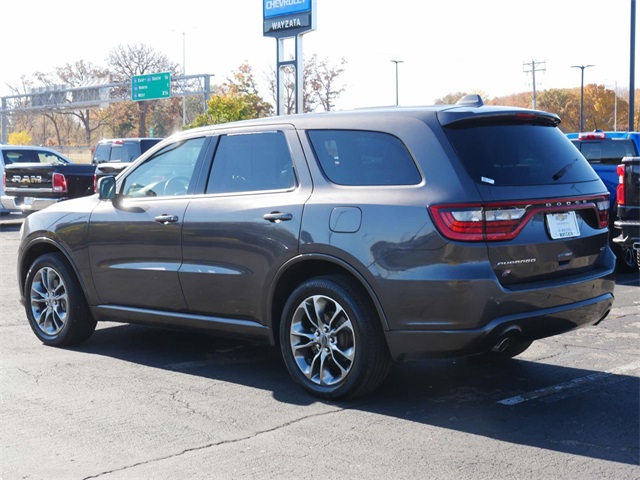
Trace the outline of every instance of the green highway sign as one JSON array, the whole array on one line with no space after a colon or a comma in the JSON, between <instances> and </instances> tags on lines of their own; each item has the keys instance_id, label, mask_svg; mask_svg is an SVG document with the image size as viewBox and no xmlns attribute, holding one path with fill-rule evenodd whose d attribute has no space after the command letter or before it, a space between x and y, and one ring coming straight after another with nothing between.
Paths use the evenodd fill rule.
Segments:
<instances>
[{"instance_id":1,"label":"green highway sign","mask_svg":"<svg viewBox=\"0 0 640 480\"><path fill-rule=\"evenodd\" d=\"M160 72L162 73L157 73L133 76L131 82L132 101L139 101L166 98L170 98L171 86L170 72Z\"/></svg>"}]
</instances>

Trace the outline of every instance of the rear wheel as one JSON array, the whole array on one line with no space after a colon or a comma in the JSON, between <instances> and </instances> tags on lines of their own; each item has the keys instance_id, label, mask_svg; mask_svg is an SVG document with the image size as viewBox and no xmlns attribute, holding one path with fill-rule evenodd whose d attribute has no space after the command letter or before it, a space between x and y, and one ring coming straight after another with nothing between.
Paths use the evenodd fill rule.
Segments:
<instances>
[{"instance_id":1,"label":"rear wheel","mask_svg":"<svg viewBox=\"0 0 640 480\"><path fill-rule=\"evenodd\" d=\"M638 270L640 261L638 258L637 252L631 247L627 246L617 245L614 251L616 255L617 259L617 264L619 272L630 273L634 272Z\"/></svg>"},{"instance_id":2,"label":"rear wheel","mask_svg":"<svg viewBox=\"0 0 640 480\"><path fill-rule=\"evenodd\" d=\"M26 279L25 292L27 299L25 307L28 320L33 331L40 340L47 345L62 347L77 344L87 339L95 331L96 321L92 316L79 283L71 267L64 256L59 253L50 253L37 258L32 265Z\"/></svg>"},{"instance_id":3,"label":"rear wheel","mask_svg":"<svg viewBox=\"0 0 640 480\"><path fill-rule=\"evenodd\" d=\"M280 331L281 349L286 366L295 381L315 396L334 399L359 396L371 392L381 384L390 369L391 361L382 330L379 317L360 286L346 275L332 275L308 280L302 284L291 294L284 308Z\"/></svg>"}]
</instances>

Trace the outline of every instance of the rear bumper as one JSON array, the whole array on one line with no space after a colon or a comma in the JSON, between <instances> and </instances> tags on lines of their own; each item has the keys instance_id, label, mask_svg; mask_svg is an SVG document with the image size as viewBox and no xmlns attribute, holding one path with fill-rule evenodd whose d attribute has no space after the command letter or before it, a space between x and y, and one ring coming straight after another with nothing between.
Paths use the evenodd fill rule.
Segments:
<instances>
[{"instance_id":1,"label":"rear bumper","mask_svg":"<svg viewBox=\"0 0 640 480\"><path fill-rule=\"evenodd\" d=\"M3 207L9 210L27 212L38 211L47 207L60 201L62 199L56 198L45 198L22 196L15 196L3 195L0 200Z\"/></svg>"},{"instance_id":2,"label":"rear bumper","mask_svg":"<svg viewBox=\"0 0 640 480\"><path fill-rule=\"evenodd\" d=\"M437 357L466 355L488 351L506 336L513 336L523 339L535 340L567 332L578 328L597 324L607 316L612 308L614 297L611 292L594 298L571 304L498 318L481 328L464 330L410 330L385 332L391 354L394 359L399 360L421 357Z\"/></svg>"},{"instance_id":3,"label":"rear bumper","mask_svg":"<svg viewBox=\"0 0 640 480\"><path fill-rule=\"evenodd\" d=\"M625 221L617 220L614 224L615 228L619 229L621 233L618 237L614 238L612 242L628 247L632 247L637 250L640 250L640 221Z\"/></svg>"}]
</instances>

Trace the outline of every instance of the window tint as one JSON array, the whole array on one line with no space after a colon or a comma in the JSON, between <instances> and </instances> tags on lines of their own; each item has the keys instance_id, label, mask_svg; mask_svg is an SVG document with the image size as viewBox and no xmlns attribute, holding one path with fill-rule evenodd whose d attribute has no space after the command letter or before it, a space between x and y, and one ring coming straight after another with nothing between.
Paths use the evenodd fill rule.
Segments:
<instances>
[{"instance_id":1,"label":"window tint","mask_svg":"<svg viewBox=\"0 0 640 480\"><path fill-rule=\"evenodd\" d=\"M591 141L583 141L577 140L573 142L590 163L597 163L618 165L623 157L628 156L636 156L637 154L634 142L631 140L623 139L617 140L613 140Z\"/></svg>"},{"instance_id":2,"label":"window tint","mask_svg":"<svg viewBox=\"0 0 640 480\"><path fill-rule=\"evenodd\" d=\"M285 189L295 186L295 178L293 164L286 140L283 132L266 132L260 133L229 135L221 136L216 151L210 176L207 187L207 193L222 193Z\"/></svg>"},{"instance_id":3,"label":"window tint","mask_svg":"<svg viewBox=\"0 0 640 480\"><path fill-rule=\"evenodd\" d=\"M412 158L406 148L399 139L386 133L366 131L344 130L313 130L307 132L309 138L322 169L327 178L334 183L342 185L362 186L369 185L410 185L420 183L421 176Z\"/></svg>"},{"instance_id":4,"label":"window tint","mask_svg":"<svg viewBox=\"0 0 640 480\"><path fill-rule=\"evenodd\" d=\"M138 166L126 176L121 190L124 195L130 197L155 196L172 196L185 195L188 190L200 152L205 141L205 137L190 139L170 145L164 148L155 155Z\"/></svg>"},{"instance_id":5,"label":"window tint","mask_svg":"<svg viewBox=\"0 0 640 480\"><path fill-rule=\"evenodd\" d=\"M445 132L466 169L476 182L499 185L535 185L553 183L568 183L589 181L599 179L592 168L557 127L544 125L499 123L445 128Z\"/></svg>"}]
</instances>

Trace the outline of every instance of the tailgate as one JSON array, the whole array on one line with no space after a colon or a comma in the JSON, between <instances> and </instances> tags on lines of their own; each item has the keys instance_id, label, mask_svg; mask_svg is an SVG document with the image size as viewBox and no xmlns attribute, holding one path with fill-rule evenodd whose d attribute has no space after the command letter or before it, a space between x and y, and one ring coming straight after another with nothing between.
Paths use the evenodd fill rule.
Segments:
<instances>
[{"instance_id":1,"label":"tailgate","mask_svg":"<svg viewBox=\"0 0 640 480\"><path fill-rule=\"evenodd\" d=\"M5 174L6 178L5 193L12 195L28 195L46 192L50 194L53 190L52 183L52 177L56 167L49 165L15 163L5 167Z\"/></svg>"}]
</instances>

